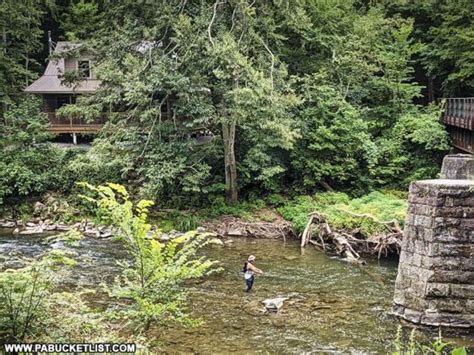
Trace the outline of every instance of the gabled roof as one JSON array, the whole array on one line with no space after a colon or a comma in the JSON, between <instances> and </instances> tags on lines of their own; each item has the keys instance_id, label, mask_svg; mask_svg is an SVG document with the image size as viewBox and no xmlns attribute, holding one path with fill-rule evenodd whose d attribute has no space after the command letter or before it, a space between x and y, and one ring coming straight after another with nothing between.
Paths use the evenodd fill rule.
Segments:
<instances>
[{"instance_id":1,"label":"gabled roof","mask_svg":"<svg viewBox=\"0 0 474 355\"><path fill-rule=\"evenodd\" d=\"M90 93L95 91L100 85L101 81L96 79L88 79L82 80L72 85L67 85L63 83L60 77L65 71L65 62L64 58L56 58L49 61L44 74L24 90L26 93L45 94L61 94L84 93ZM79 48L82 44L69 42L59 41L55 47L54 54L62 54L75 49Z\"/></svg>"}]
</instances>

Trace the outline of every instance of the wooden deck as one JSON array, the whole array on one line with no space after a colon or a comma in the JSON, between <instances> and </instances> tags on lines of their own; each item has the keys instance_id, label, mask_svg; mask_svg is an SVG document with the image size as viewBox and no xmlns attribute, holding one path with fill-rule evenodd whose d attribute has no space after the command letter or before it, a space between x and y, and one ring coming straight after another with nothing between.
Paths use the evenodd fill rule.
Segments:
<instances>
[{"instance_id":1,"label":"wooden deck","mask_svg":"<svg viewBox=\"0 0 474 355\"><path fill-rule=\"evenodd\" d=\"M474 154L474 97L469 98L446 98L446 104L445 111L443 116L443 120L446 125L451 138L451 142L453 146L465 152Z\"/></svg>"},{"instance_id":2,"label":"wooden deck","mask_svg":"<svg viewBox=\"0 0 474 355\"><path fill-rule=\"evenodd\" d=\"M57 117L54 112L48 112L47 114L50 122L50 126L48 129L49 132L56 134L67 134L71 133L82 134L90 134L98 132L103 126L107 118L103 117L92 122L87 122L82 119L66 119Z\"/></svg>"}]
</instances>

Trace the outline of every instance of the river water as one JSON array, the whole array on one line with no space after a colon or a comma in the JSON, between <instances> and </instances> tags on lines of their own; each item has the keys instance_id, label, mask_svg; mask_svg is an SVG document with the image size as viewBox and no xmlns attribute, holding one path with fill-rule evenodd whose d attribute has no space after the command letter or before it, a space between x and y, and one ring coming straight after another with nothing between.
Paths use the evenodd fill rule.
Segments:
<instances>
[{"instance_id":1,"label":"river water","mask_svg":"<svg viewBox=\"0 0 474 355\"><path fill-rule=\"evenodd\" d=\"M205 281L191 287L190 298L190 313L205 322L202 326L195 328L169 327L148 335L156 348L169 353L183 352L214 353L240 352L245 353L264 352L277 353L388 353L393 349L391 343L395 335L398 322L389 316L397 267L396 262L371 263L361 268L346 264L308 247L302 252L296 242L236 238L224 247L212 246L204 251L211 259L219 260L224 271L209 278ZM77 247L73 247L80 262L72 277L64 282L70 287L98 288L100 282L109 282L118 271L116 260L125 258L125 253L119 241L84 238ZM42 236L16 236L0 231L0 267L15 267L16 256L35 256L52 247L65 248L61 243L47 244ZM243 264L249 254L256 255L256 265L265 272L265 276L257 276L253 291L246 294L242 271ZM264 299L278 296L290 297L278 313L265 312L261 303Z\"/></svg>"}]
</instances>

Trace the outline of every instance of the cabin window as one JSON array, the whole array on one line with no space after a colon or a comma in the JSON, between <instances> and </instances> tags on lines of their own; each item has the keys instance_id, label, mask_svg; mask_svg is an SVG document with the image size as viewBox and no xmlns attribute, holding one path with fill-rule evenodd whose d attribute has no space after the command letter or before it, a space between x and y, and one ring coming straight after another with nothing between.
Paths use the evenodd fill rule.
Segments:
<instances>
[{"instance_id":1,"label":"cabin window","mask_svg":"<svg viewBox=\"0 0 474 355\"><path fill-rule=\"evenodd\" d=\"M79 61L78 62L78 67L79 75L84 78L91 78L91 74L90 61L86 60L81 60Z\"/></svg>"}]
</instances>

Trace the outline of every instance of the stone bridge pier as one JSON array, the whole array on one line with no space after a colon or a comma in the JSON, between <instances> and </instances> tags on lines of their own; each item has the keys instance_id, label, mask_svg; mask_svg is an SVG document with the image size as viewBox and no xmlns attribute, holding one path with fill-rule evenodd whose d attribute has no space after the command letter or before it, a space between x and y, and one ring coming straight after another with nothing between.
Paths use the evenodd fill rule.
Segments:
<instances>
[{"instance_id":1,"label":"stone bridge pier","mask_svg":"<svg viewBox=\"0 0 474 355\"><path fill-rule=\"evenodd\" d=\"M458 155L449 155L444 158L440 179L413 182L410 186L408 211L406 219L398 272L395 287L393 313L397 316L410 322L423 325L468 328L474 328L474 156L463 154Z\"/></svg>"}]
</instances>

